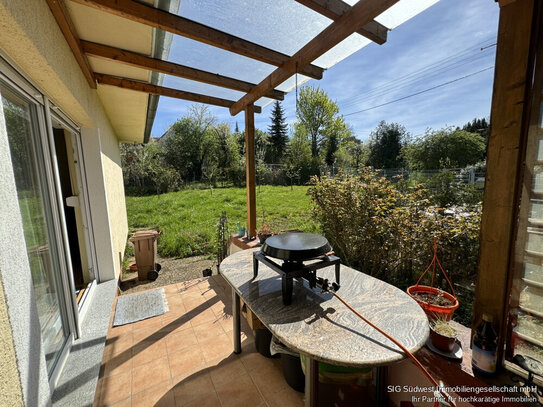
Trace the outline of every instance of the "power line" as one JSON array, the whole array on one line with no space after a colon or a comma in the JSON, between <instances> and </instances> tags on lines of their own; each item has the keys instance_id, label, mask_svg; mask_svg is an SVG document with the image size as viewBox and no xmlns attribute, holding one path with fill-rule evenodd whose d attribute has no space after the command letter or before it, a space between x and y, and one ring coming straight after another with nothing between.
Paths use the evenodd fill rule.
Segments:
<instances>
[{"instance_id":1,"label":"power line","mask_svg":"<svg viewBox=\"0 0 543 407\"><path fill-rule=\"evenodd\" d=\"M368 108L354 112L343 115L344 117L360 113L378 108L384 106L400 101L410 98L447 85L475 75L486 71L494 68L494 66L491 66L484 69L478 71L455 79L423 90L400 98L381 104Z\"/></svg>"},{"instance_id":2,"label":"power line","mask_svg":"<svg viewBox=\"0 0 543 407\"><path fill-rule=\"evenodd\" d=\"M353 97L344 99L339 103L344 107L355 104L361 99L371 97L375 98L384 95L390 91L398 89L398 85L403 84L407 87L410 83L414 83L421 80L425 80L429 77L451 70L488 56L480 53L496 44L487 44L495 38L491 37L487 39L462 50L454 54L432 63L415 71L396 78L392 81L383 84L365 92ZM429 75L421 75L425 73L429 73ZM477 55L473 55L475 50Z\"/></svg>"}]
</instances>

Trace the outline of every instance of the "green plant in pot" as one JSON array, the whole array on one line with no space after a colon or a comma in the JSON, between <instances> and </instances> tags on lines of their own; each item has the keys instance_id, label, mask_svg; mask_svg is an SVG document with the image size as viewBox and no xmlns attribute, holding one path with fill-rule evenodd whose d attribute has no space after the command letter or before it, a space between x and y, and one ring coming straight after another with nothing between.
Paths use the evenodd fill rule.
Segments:
<instances>
[{"instance_id":1,"label":"green plant in pot","mask_svg":"<svg viewBox=\"0 0 543 407\"><path fill-rule=\"evenodd\" d=\"M273 233L271 229L269 224L266 222L264 222L261 227L257 234L258 237L261 244L263 244L267 238L273 235Z\"/></svg>"},{"instance_id":2,"label":"green plant in pot","mask_svg":"<svg viewBox=\"0 0 543 407\"><path fill-rule=\"evenodd\" d=\"M430 323L430 337L433 345L438 349L445 352L450 352L453 350L455 342L457 337L457 333L456 329L451 326L449 321L442 319L436 319Z\"/></svg>"}]
</instances>

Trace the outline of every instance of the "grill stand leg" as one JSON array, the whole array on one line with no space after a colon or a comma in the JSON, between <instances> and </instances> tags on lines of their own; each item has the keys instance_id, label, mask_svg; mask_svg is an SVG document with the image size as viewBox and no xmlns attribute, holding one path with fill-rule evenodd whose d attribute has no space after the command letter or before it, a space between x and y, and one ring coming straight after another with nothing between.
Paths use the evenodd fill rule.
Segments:
<instances>
[{"instance_id":1,"label":"grill stand leg","mask_svg":"<svg viewBox=\"0 0 543 407\"><path fill-rule=\"evenodd\" d=\"M282 292L283 304L286 305L290 305L292 301L293 283L293 278L287 276L283 274L282 277Z\"/></svg>"},{"instance_id":2,"label":"grill stand leg","mask_svg":"<svg viewBox=\"0 0 543 407\"><path fill-rule=\"evenodd\" d=\"M319 378L318 369L318 361L314 360L313 358L306 355L305 358L305 407L314 407L318 406L318 382Z\"/></svg>"},{"instance_id":3,"label":"grill stand leg","mask_svg":"<svg viewBox=\"0 0 543 407\"><path fill-rule=\"evenodd\" d=\"M335 279L337 284L340 285L340 265L338 262L335 266Z\"/></svg>"},{"instance_id":4,"label":"grill stand leg","mask_svg":"<svg viewBox=\"0 0 543 407\"><path fill-rule=\"evenodd\" d=\"M255 279L258 275L258 260L256 256L258 252L254 252L253 255L253 273Z\"/></svg>"},{"instance_id":5,"label":"grill stand leg","mask_svg":"<svg viewBox=\"0 0 543 407\"><path fill-rule=\"evenodd\" d=\"M237 354L241 353L241 324L240 315L241 311L240 302L240 297L232 287L232 304L233 326L233 333L234 349L234 353Z\"/></svg>"}]
</instances>

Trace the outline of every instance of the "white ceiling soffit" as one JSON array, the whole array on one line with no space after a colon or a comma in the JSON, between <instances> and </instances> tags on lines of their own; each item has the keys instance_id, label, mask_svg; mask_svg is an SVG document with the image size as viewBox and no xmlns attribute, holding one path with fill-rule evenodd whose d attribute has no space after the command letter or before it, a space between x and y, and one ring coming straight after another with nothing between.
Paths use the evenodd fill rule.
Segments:
<instances>
[{"instance_id":1,"label":"white ceiling soffit","mask_svg":"<svg viewBox=\"0 0 543 407\"><path fill-rule=\"evenodd\" d=\"M151 27L128 20L93 8L67 1L66 3L72 20L81 39L125 49L150 56L153 48L153 31ZM115 133L120 141L137 142L143 142L147 118L149 95L139 92L98 84L98 95ZM149 81L151 73L147 70L132 67L114 62L92 57L87 57L94 72L103 73L143 81Z\"/></svg>"}]
</instances>

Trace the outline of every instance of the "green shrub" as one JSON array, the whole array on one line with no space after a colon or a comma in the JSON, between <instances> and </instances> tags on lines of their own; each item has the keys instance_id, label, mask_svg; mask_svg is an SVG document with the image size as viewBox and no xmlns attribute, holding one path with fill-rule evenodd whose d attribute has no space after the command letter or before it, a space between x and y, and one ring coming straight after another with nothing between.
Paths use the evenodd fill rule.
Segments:
<instances>
[{"instance_id":1,"label":"green shrub","mask_svg":"<svg viewBox=\"0 0 543 407\"><path fill-rule=\"evenodd\" d=\"M368 169L362 169L357 176L339 174L333 178L323 177L319 180L315 178L309 192L315 205L314 210L323 232L343 262L361 271L398 286L403 289L415 283L432 259L434 235L438 240L438 257L452 282L470 283L475 277L478 255L478 236L481 206L470 207L440 208L432 205L429 192L420 186L399 189L389 181L376 175ZM441 273L436 273L439 277L435 284L450 291Z\"/></svg>"}]
</instances>

